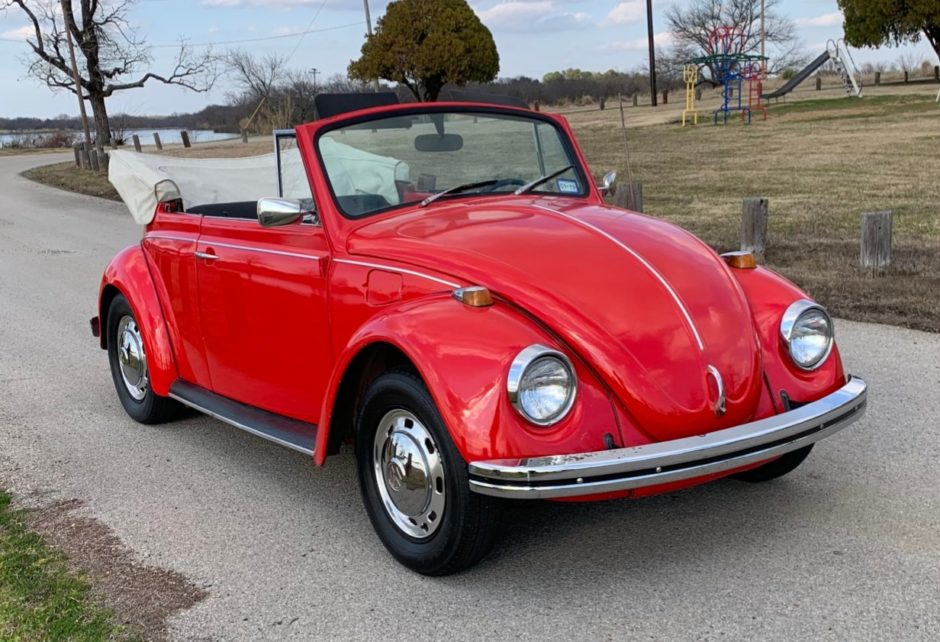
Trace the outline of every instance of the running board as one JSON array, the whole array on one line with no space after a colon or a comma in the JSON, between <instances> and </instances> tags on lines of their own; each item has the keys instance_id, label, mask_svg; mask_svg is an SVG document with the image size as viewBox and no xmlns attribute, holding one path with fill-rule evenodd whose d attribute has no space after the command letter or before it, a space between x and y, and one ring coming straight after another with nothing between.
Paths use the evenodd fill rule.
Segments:
<instances>
[{"instance_id":1,"label":"running board","mask_svg":"<svg viewBox=\"0 0 940 642\"><path fill-rule=\"evenodd\" d=\"M247 432L304 454L313 455L316 443L317 425L303 422L276 414L229 399L196 385L178 380L170 386L170 397L190 407Z\"/></svg>"}]
</instances>

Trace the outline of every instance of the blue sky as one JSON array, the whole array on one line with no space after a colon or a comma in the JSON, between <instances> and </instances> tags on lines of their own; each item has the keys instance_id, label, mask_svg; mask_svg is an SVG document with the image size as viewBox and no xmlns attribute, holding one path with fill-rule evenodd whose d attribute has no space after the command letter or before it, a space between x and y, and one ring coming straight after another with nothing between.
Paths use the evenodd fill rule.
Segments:
<instances>
[{"instance_id":1,"label":"blue sky","mask_svg":"<svg viewBox=\"0 0 940 642\"><path fill-rule=\"evenodd\" d=\"M287 55L296 49L290 66L300 69L316 68L326 76L344 71L349 61L358 55L365 31L362 0L139 0L131 13L142 37L155 48L153 66L156 71L169 69L173 50L170 46L182 36L193 43L220 43L249 39L259 39L241 44L215 44L215 52L239 46L260 55L271 53ZM472 7L494 34L501 58L500 76L526 75L540 77L549 71L571 67L594 70L631 69L643 64L646 53L645 0L469 0ZM74 97L64 92L53 93L38 82L26 78L22 58L28 50L22 39L28 29L17 8L0 13L0 116L30 115L46 117L78 112ZM197 110L209 102L223 102L230 87L224 77L207 96L154 85L117 94L109 102L112 113L165 114ZM828 38L840 37L842 20L835 0L783 0L781 10L796 21L807 55L821 53ZM922 41L917 47L856 51L857 62L880 60L893 63L904 52L935 61L933 50ZM669 43L662 12L675 0L653 0L658 41ZM369 0L374 21L383 14L389 0ZM291 34L315 29L302 38Z\"/></svg>"}]
</instances>

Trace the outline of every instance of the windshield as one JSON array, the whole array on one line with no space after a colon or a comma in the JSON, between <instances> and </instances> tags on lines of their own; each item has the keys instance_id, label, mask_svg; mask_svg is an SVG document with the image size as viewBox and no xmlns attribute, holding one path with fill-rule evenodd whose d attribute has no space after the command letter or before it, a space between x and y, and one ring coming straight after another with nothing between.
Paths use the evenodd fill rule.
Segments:
<instances>
[{"instance_id":1,"label":"windshield","mask_svg":"<svg viewBox=\"0 0 940 642\"><path fill-rule=\"evenodd\" d=\"M433 202L459 196L483 197L514 192L522 188L531 193L583 196L588 194L577 161L564 133L553 124L544 120L490 112L455 111L413 115L396 115L354 124L328 131L318 138L318 150L338 206L348 217L361 217L409 203L431 206Z\"/></svg>"}]
</instances>

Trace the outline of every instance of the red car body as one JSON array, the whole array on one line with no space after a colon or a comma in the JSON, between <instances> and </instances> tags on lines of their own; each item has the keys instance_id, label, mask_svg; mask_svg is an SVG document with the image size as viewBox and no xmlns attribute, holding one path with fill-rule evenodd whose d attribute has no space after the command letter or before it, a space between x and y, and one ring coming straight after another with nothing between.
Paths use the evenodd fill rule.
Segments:
<instances>
[{"instance_id":1,"label":"red car body","mask_svg":"<svg viewBox=\"0 0 940 642\"><path fill-rule=\"evenodd\" d=\"M179 382L310 427L309 451L318 465L350 435L359 396L372 377L391 365L407 362L425 384L478 493L501 496L588 500L671 491L766 464L782 451L751 449L715 467L714 442L700 468L673 476L653 459L649 471L631 464L635 481L612 485L611 453L637 454L801 412L827 398L844 425L857 418L865 406L864 382L846 376L836 348L812 371L796 366L781 335L781 320L792 303L808 298L794 284L761 267L736 268L693 235L662 220L609 206L593 183L579 196L532 194L454 197L423 207L416 202L355 220L339 210L315 145L319 133L351 120L414 112L415 106L391 106L342 115L297 127L296 137L322 225L260 226L257 221L194 215L162 202L139 243L113 258L101 282L98 323L102 329L113 297L125 296L141 329L153 394L167 398ZM577 396L567 416L547 428L532 424L513 405L507 392L507 373L520 352L532 345L545 346L570 358L577 380ZM550 491L553 471L545 469L545 486L534 475L538 468L604 458L596 476L567 475L558 492ZM492 305L470 306L454 298L455 289L485 287L493 297ZM566 135L586 176L586 162L564 117L539 114ZM476 104L475 109L536 117L532 112ZM445 103L424 110L468 109ZM814 429L827 430L824 417Z\"/></svg>"}]
</instances>

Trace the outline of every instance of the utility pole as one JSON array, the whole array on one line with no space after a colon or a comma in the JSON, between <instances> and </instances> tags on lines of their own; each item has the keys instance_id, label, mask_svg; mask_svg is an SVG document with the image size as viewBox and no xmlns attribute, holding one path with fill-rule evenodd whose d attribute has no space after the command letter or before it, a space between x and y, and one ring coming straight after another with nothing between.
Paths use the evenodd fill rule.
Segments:
<instances>
[{"instance_id":1,"label":"utility pole","mask_svg":"<svg viewBox=\"0 0 940 642\"><path fill-rule=\"evenodd\" d=\"M373 35L373 31L372 27L371 14L368 0L363 0L367 30L367 34L370 39ZM380 86L379 79L375 79L373 84L376 92L380 91Z\"/></svg>"},{"instance_id":2,"label":"utility pole","mask_svg":"<svg viewBox=\"0 0 940 642\"><path fill-rule=\"evenodd\" d=\"M766 40L765 11L765 6L766 0L761 0L761 20L760 24L761 42L761 51L762 60L761 62L762 74L765 78L767 69L765 56L766 56L765 48Z\"/></svg>"},{"instance_id":3,"label":"utility pole","mask_svg":"<svg viewBox=\"0 0 940 642\"><path fill-rule=\"evenodd\" d=\"M317 76L319 72L320 71L316 68L311 68L311 72L313 77L313 92L315 96L317 93Z\"/></svg>"},{"instance_id":4,"label":"utility pole","mask_svg":"<svg viewBox=\"0 0 940 642\"><path fill-rule=\"evenodd\" d=\"M371 18L370 10L368 0L363 0L364 4L365 17L366 21L367 29L367 33L370 38L373 34Z\"/></svg>"},{"instance_id":5,"label":"utility pole","mask_svg":"<svg viewBox=\"0 0 940 642\"><path fill-rule=\"evenodd\" d=\"M655 54L654 31L652 5L652 0L647 0L647 15L648 29L649 51L650 91L651 89L651 106L656 107L658 103L657 98L656 73L655 66Z\"/></svg>"},{"instance_id":6,"label":"utility pole","mask_svg":"<svg viewBox=\"0 0 940 642\"><path fill-rule=\"evenodd\" d=\"M91 150L91 140L90 133L81 84L77 64L71 30L71 24L73 21L68 20L66 16L72 15L70 14L71 7L67 5L67 0L61 0L63 15L63 22L65 31L70 55L72 75L79 104L81 120L84 134L85 144L85 155L89 154Z\"/></svg>"}]
</instances>

